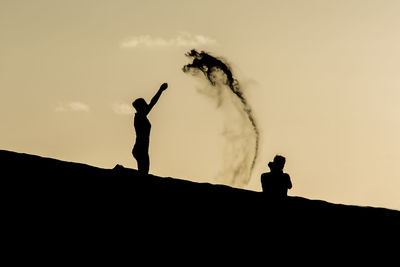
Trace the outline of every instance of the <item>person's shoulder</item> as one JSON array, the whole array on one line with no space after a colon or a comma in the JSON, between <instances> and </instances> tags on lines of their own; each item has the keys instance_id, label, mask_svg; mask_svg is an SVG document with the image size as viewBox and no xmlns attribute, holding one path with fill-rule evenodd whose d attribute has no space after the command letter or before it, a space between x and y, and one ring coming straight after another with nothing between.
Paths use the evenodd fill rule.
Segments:
<instances>
[{"instance_id":1,"label":"person's shoulder","mask_svg":"<svg viewBox=\"0 0 400 267\"><path fill-rule=\"evenodd\" d=\"M261 176L261 178L265 178L271 175L270 174L269 172L265 172L267 173L262 173Z\"/></svg>"}]
</instances>

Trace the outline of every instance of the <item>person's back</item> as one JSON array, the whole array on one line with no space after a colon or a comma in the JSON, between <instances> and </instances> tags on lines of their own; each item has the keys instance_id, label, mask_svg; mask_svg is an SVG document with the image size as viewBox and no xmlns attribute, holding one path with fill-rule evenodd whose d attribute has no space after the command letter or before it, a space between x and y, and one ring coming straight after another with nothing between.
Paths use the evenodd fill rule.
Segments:
<instances>
[{"instance_id":1,"label":"person's back","mask_svg":"<svg viewBox=\"0 0 400 267\"><path fill-rule=\"evenodd\" d=\"M136 132L136 143L143 144L148 144L150 136L151 126L151 124L146 115L141 113L136 113L134 119L134 125Z\"/></svg>"},{"instance_id":2,"label":"person's back","mask_svg":"<svg viewBox=\"0 0 400 267\"><path fill-rule=\"evenodd\" d=\"M263 193L264 193L268 196L273 196L276 191L276 186L274 174L271 172L267 172L269 173L263 173L261 176L261 181Z\"/></svg>"}]
</instances>

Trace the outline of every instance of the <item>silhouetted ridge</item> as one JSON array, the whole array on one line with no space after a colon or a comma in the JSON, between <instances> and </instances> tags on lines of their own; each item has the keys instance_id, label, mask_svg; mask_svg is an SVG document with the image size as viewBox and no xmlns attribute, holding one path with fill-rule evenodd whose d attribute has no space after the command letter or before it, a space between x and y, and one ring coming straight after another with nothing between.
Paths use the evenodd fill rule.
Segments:
<instances>
[{"instance_id":1,"label":"silhouetted ridge","mask_svg":"<svg viewBox=\"0 0 400 267\"><path fill-rule=\"evenodd\" d=\"M38 240L47 240L56 236L55 244L61 240L68 240L74 244L84 236L94 245L98 242L120 242L129 234L129 242L148 242L148 240L176 240L180 238L188 242L202 243L216 237L232 238L242 240L251 237L271 242L279 240L284 241L295 236L318 243L346 238L354 242L360 242L367 234L368 239L380 237L391 242L397 240L400 221L400 212L388 209L335 204L319 200L311 200L300 197L288 197L287 201L275 202L265 199L263 193L207 183L199 183L173 178L163 178L152 175L142 176L135 170L125 168L119 165L112 169L104 169L83 164L0 150L0 157L5 204L4 216L8 229L13 229L13 241L16 237Z\"/></svg>"}]
</instances>

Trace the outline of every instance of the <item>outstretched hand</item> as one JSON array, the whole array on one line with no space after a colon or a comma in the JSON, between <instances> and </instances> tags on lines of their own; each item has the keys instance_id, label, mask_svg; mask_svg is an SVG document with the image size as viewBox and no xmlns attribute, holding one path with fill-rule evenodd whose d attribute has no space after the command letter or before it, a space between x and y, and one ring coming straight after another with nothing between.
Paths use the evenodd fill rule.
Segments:
<instances>
[{"instance_id":1,"label":"outstretched hand","mask_svg":"<svg viewBox=\"0 0 400 267\"><path fill-rule=\"evenodd\" d=\"M161 90L163 91L167 89L168 85L167 83L163 83L160 87L160 91Z\"/></svg>"}]
</instances>

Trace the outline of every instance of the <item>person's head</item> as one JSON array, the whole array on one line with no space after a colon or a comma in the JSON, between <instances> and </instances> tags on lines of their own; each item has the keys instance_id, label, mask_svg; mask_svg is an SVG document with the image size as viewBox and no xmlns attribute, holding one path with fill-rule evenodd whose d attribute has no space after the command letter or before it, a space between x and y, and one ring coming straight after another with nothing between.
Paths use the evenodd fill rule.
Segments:
<instances>
[{"instance_id":1,"label":"person's head","mask_svg":"<svg viewBox=\"0 0 400 267\"><path fill-rule=\"evenodd\" d=\"M132 105L136 110L138 113L145 112L148 106L148 105L144 99L143 98L139 98L134 101L133 101Z\"/></svg>"},{"instance_id":2,"label":"person's head","mask_svg":"<svg viewBox=\"0 0 400 267\"><path fill-rule=\"evenodd\" d=\"M271 171L282 171L284 167L286 161L285 157L284 157L280 155L276 155L274 158L273 162L269 162L268 166L270 167Z\"/></svg>"}]
</instances>

